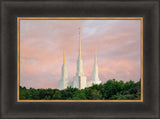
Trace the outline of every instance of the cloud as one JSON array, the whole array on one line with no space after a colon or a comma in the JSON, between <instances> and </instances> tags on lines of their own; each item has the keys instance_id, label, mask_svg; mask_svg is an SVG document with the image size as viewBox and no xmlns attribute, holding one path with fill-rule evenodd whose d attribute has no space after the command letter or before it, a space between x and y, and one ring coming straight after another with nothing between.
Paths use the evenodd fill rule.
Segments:
<instances>
[{"instance_id":1,"label":"cloud","mask_svg":"<svg viewBox=\"0 0 160 119\"><path fill-rule=\"evenodd\" d=\"M81 27L81 33L82 55L84 72L87 77L87 80L91 80L92 76L94 57L95 47L97 50L97 58L99 69L99 76L102 81L105 82L110 79L114 78L125 81L132 80L137 81L140 77L140 20L21 20L20 25L20 75L20 79L21 85L28 87L39 88L58 88L58 82L61 77L61 68L63 61L63 49L65 49L66 55L66 63L68 70L68 74L69 80L72 80L76 73L77 61L78 55L79 37L78 28Z\"/></svg>"}]
</instances>

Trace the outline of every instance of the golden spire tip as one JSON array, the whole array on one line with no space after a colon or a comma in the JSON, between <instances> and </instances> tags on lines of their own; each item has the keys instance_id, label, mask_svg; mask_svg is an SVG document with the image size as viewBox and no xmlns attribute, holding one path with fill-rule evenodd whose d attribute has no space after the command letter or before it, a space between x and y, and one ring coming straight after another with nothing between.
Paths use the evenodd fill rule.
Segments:
<instances>
[{"instance_id":1,"label":"golden spire tip","mask_svg":"<svg viewBox=\"0 0 160 119\"><path fill-rule=\"evenodd\" d=\"M81 57L81 46L80 33L80 26L79 28L79 57Z\"/></svg>"},{"instance_id":2,"label":"golden spire tip","mask_svg":"<svg viewBox=\"0 0 160 119\"><path fill-rule=\"evenodd\" d=\"M63 48L63 64L67 63L66 62L65 57L65 50Z\"/></svg>"},{"instance_id":3,"label":"golden spire tip","mask_svg":"<svg viewBox=\"0 0 160 119\"><path fill-rule=\"evenodd\" d=\"M97 60L96 53L96 47L95 49L95 64L97 64Z\"/></svg>"}]
</instances>

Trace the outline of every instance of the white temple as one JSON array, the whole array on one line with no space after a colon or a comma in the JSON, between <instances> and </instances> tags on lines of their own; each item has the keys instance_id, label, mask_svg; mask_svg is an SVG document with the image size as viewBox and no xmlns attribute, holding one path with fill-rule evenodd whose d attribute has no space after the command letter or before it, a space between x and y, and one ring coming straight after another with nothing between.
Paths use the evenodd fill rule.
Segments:
<instances>
[{"instance_id":1,"label":"white temple","mask_svg":"<svg viewBox=\"0 0 160 119\"><path fill-rule=\"evenodd\" d=\"M77 62L77 70L76 75L73 79L73 87L75 88L84 89L86 86L86 77L84 76L83 67L83 62L81 56L81 47L80 32L80 27L79 29L79 54Z\"/></svg>"},{"instance_id":2,"label":"white temple","mask_svg":"<svg viewBox=\"0 0 160 119\"><path fill-rule=\"evenodd\" d=\"M84 89L84 88L92 86L94 84L100 84L101 82L98 75L98 68L96 54L96 50L95 53L95 61L93 69L93 77L92 81L88 81L87 83L87 79L85 75L84 76L83 67L83 63L81 55L81 47L80 32L80 27L79 30L79 54L77 62L77 70L76 74L73 78L73 82L69 82L68 77L67 69L66 65L65 56L65 51L64 53L63 60L62 71L61 80L59 80L59 89L62 90L68 87L71 87L80 89Z\"/></svg>"},{"instance_id":3,"label":"white temple","mask_svg":"<svg viewBox=\"0 0 160 119\"><path fill-rule=\"evenodd\" d=\"M97 63L96 50L95 53L95 61L93 69L93 75L92 84L100 84L101 82L98 75L98 67Z\"/></svg>"},{"instance_id":4,"label":"white temple","mask_svg":"<svg viewBox=\"0 0 160 119\"><path fill-rule=\"evenodd\" d=\"M63 53L63 62L62 69L61 80L59 82L59 89L62 90L68 87L68 74L66 65L65 56L65 50Z\"/></svg>"}]
</instances>

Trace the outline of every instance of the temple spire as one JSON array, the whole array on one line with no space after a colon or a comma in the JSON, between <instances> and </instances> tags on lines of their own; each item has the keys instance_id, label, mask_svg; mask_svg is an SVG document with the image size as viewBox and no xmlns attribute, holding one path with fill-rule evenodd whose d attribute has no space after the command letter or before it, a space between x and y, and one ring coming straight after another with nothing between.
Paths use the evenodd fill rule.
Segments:
<instances>
[{"instance_id":1,"label":"temple spire","mask_svg":"<svg viewBox=\"0 0 160 119\"><path fill-rule=\"evenodd\" d=\"M97 64L97 60L96 53L96 47L95 49L95 64Z\"/></svg>"},{"instance_id":2,"label":"temple spire","mask_svg":"<svg viewBox=\"0 0 160 119\"><path fill-rule=\"evenodd\" d=\"M81 57L81 46L80 33L80 27L79 29L79 57Z\"/></svg>"},{"instance_id":3,"label":"temple spire","mask_svg":"<svg viewBox=\"0 0 160 119\"><path fill-rule=\"evenodd\" d=\"M65 54L65 50L63 50L63 64L66 64Z\"/></svg>"}]
</instances>

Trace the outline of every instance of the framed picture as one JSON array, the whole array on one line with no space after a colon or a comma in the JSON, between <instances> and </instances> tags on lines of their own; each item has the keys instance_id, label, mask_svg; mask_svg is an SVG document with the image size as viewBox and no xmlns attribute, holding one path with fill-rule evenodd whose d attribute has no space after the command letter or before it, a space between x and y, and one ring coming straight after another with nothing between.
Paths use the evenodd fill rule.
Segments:
<instances>
[{"instance_id":1,"label":"framed picture","mask_svg":"<svg viewBox=\"0 0 160 119\"><path fill-rule=\"evenodd\" d=\"M1 118L155 118L159 119L159 41L159 20L159 5L158 1L134 1L59 1L1 1L2 6L1 23L2 34L1 45L2 62L1 69Z\"/></svg>"},{"instance_id":2,"label":"framed picture","mask_svg":"<svg viewBox=\"0 0 160 119\"><path fill-rule=\"evenodd\" d=\"M17 63L18 67L17 76L19 76L17 79L17 101L20 102L72 102L143 102L143 17L21 17L17 17L17 34L18 52ZM77 63L76 64L75 56L76 50L78 55ZM58 68L61 64L63 69ZM75 70L77 71L74 77L74 70ZM76 42L78 37L78 45ZM61 55L63 51L63 59ZM75 31L78 31L77 36ZM123 42L122 45L118 43Z\"/></svg>"}]
</instances>

